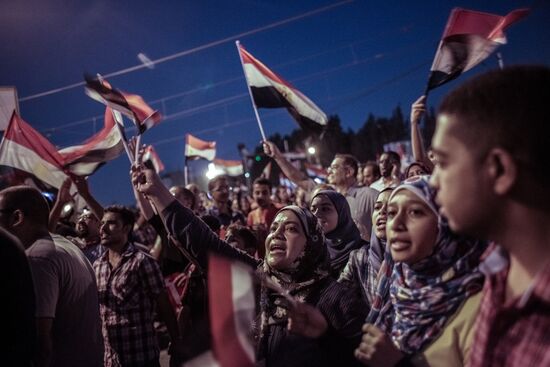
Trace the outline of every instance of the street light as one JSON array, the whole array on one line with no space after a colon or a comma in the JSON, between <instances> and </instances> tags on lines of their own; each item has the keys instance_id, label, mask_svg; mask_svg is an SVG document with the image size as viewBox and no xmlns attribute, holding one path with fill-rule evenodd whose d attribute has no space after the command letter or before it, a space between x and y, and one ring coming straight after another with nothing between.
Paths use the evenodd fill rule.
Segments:
<instances>
[{"instance_id":1,"label":"street light","mask_svg":"<svg viewBox=\"0 0 550 367\"><path fill-rule=\"evenodd\" d=\"M310 155L314 155L316 152L316 148L313 146L309 146L311 147L308 147L307 151Z\"/></svg>"},{"instance_id":2,"label":"street light","mask_svg":"<svg viewBox=\"0 0 550 367\"><path fill-rule=\"evenodd\" d=\"M225 172L221 170L216 167L214 163L209 163L208 165L208 169L205 175L209 180L215 177L224 173Z\"/></svg>"}]
</instances>

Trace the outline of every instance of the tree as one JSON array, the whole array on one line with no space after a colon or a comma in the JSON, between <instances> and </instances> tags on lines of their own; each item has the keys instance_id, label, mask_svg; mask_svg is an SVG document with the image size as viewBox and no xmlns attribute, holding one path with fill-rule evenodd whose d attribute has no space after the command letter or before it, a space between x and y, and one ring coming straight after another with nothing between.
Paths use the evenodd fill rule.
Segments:
<instances>
[{"instance_id":1,"label":"tree","mask_svg":"<svg viewBox=\"0 0 550 367\"><path fill-rule=\"evenodd\" d=\"M283 137L279 134L274 134L268 138L278 146L280 150L284 152L284 141L287 140L290 151L306 151L309 145L314 145L317 150L317 160L325 167L329 166L336 153L353 154L359 161L376 160L377 156L383 151L384 144L396 141L408 140L410 136L409 126L399 105L392 112L391 117L376 117L370 113L363 125L355 132L349 128L346 132L342 128L340 118L336 115L330 116L323 134L318 134L299 129L293 130L290 134ZM267 158L263 154L263 148L261 145L256 147L254 154L259 155L261 159L254 161L251 171L252 178L258 177L267 163ZM426 122L423 130L425 141L430 141L435 123L432 110L426 117ZM275 163L272 167L272 179L278 176L279 169Z\"/></svg>"}]
</instances>

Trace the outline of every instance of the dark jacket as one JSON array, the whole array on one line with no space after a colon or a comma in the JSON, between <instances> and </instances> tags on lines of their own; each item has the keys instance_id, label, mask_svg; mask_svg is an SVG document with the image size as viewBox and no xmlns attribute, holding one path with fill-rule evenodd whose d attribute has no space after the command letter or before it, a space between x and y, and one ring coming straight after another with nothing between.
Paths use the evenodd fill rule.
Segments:
<instances>
[{"instance_id":1,"label":"dark jacket","mask_svg":"<svg viewBox=\"0 0 550 367\"><path fill-rule=\"evenodd\" d=\"M353 355L353 350L358 346L361 336L361 328L366 315L367 309L362 300L346 287L338 283L331 278L327 278L306 300L307 304L315 305L324 315L329 325L329 329L325 335L317 339L312 339L289 333L284 325L273 325L269 327L267 343L265 355L258 355L258 365L270 367L276 366L287 367L298 366L302 367L311 366L345 366L358 364ZM198 261L205 270L208 265L208 252L212 251L225 256L248 264L256 268L261 265L262 261L254 258L232 247L220 239L190 210L182 206L177 201L174 201L161 213L169 230L178 238L186 239L182 243L186 248Z\"/></svg>"}]
</instances>

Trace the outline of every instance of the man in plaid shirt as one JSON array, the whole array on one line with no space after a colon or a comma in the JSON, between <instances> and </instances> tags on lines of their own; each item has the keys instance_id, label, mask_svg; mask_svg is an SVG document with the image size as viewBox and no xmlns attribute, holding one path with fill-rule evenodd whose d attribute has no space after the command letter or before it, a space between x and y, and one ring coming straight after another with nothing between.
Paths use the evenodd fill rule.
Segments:
<instances>
[{"instance_id":1,"label":"man in plaid shirt","mask_svg":"<svg viewBox=\"0 0 550 367\"><path fill-rule=\"evenodd\" d=\"M441 104L432 145L437 160L431 183L438 189L437 199L453 230L480 238L492 240L502 246L502 255L496 252L491 253L482 265L487 274L479 315L476 321L477 329L470 355L469 366L550 366L550 218L550 173L547 153L550 140L550 68L541 66L518 66L491 72L475 78L453 91Z\"/></svg>"},{"instance_id":2,"label":"man in plaid shirt","mask_svg":"<svg viewBox=\"0 0 550 367\"><path fill-rule=\"evenodd\" d=\"M151 256L137 249L128 239L133 227L134 215L129 209L119 206L106 207L100 228L101 244L108 249L94 264L98 286L103 333L105 344L104 366L159 366L159 348L153 323L154 313L156 306L160 317L165 321L172 340L172 348L182 348L174 312L168 300L159 266Z\"/></svg>"}]
</instances>

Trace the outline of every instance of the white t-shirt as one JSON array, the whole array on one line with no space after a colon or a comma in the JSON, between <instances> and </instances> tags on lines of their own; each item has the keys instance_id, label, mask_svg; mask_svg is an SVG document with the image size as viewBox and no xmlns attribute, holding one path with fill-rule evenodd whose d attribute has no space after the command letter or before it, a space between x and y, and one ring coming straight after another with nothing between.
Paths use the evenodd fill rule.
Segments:
<instances>
[{"instance_id":1,"label":"white t-shirt","mask_svg":"<svg viewBox=\"0 0 550 367\"><path fill-rule=\"evenodd\" d=\"M383 178L381 177L370 185L369 187L374 189L380 192L381 191L386 188L389 187L395 188L396 187L400 184L394 180L388 185L384 184Z\"/></svg>"},{"instance_id":2,"label":"white t-shirt","mask_svg":"<svg viewBox=\"0 0 550 367\"><path fill-rule=\"evenodd\" d=\"M36 300L36 318L53 318L53 357L51 366L102 366L104 349L99 311L98 292L96 283L95 274L89 262L78 247L62 236L51 234L51 238L45 237L38 240L26 250L35 286Z\"/></svg>"}]
</instances>

